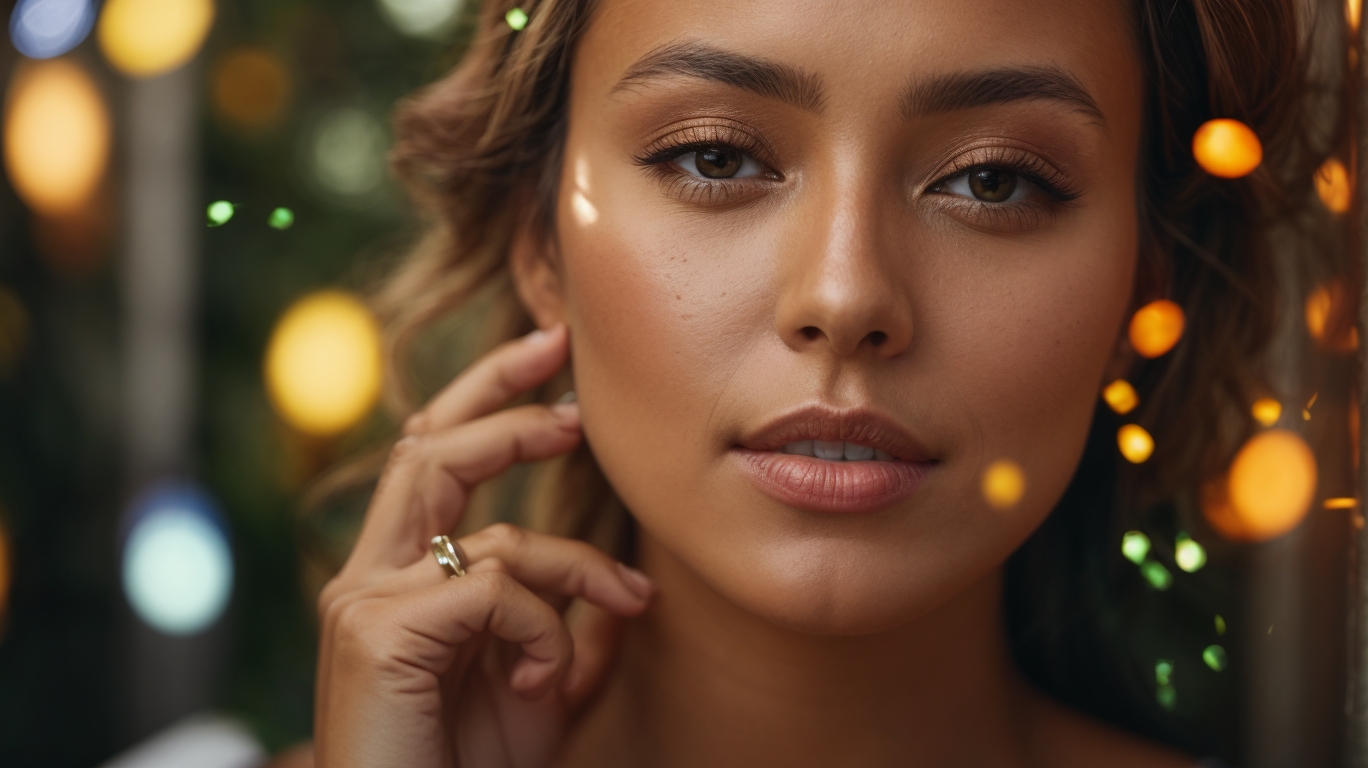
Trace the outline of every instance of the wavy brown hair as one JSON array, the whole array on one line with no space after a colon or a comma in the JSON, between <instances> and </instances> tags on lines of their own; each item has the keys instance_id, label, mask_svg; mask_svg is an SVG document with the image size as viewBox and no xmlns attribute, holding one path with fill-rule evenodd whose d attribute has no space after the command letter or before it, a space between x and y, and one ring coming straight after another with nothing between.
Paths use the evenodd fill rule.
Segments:
<instances>
[{"instance_id":1,"label":"wavy brown hair","mask_svg":"<svg viewBox=\"0 0 1368 768\"><path fill-rule=\"evenodd\" d=\"M1311 172L1318 158L1304 140L1302 38L1295 0L1132 0L1136 46L1147 78L1139 196L1142 236L1135 304L1164 295L1185 308L1188 331L1172 354L1136 365L1132 377L1144 403L1138 417L1163 448L1143 468L1121 466L1114 446L1115 418L1100 408L1080 469L1057 509L1009 563L1005 611L1019 665L1038 685L1073 704L1140 731L1175 741L1144 696L1127 699L1120 691L1140 688L1108 638L1107 611L1124 602L1116 587L1116 536L1158 506L1180 507L1204 481L1220 471L1248 429L1247 404L1262 391L1263 355L1276 325L1280 273L1269 235L1273 223L1289 220L1309 199ZM551 241L571 66L577 41L593 14L595 0L518 0L531 21L519 32L504 22L511 0L486 0L467 53L451 74L402 103L395 117L394 169L431 224L424 240L374 295L373 303L387 330L388 404L399 419L413 411L425 388L414 383L427 332L451 317L462 317L484 349L533 329L515 293L507 264L511 240L520 227ZM585 446L575 453L513 480L516 487L490 493L464 525L478 525L498 516L595 543L630 558L631 523ZM1253 128L1265 145L1265 162L1250 178L1233 181L1209 177L1193 161L1189 144L1196 128L1211 117L1235 117ZM570 385L565 375L530 396L548 403Z\"/></svg>"}]
</instances>

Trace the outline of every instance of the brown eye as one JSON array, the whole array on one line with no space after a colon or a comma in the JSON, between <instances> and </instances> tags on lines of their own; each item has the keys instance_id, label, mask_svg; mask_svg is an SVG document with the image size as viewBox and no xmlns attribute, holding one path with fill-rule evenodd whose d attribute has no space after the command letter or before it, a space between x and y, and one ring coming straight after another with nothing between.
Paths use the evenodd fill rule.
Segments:
<instances>
[{"instance_id":1,"label":"brown eye","mask_svg":"<svg viewBox=\"0 0 1368 768\"><path fill-rule=\"evenodd\" d=\"M986 202L997 203L1007 201L1016 189L1018 184L1018 178L1016 174L1006 170L991 168L980 168L968 172L967 177L968 185L971 192L976 199Z\"/></svg>"},{"instance_id":2,"label":"brown eye","mask_svg":"<svg viewBox=\"0 0 1368 768\"><path fill-rule=\"evenodd\" d=\"M703 177L721 179L734 177L742 166L744 157L740 152L721 148L708 148L694 152L694 166Z\"/></svg>"}]
</instances>

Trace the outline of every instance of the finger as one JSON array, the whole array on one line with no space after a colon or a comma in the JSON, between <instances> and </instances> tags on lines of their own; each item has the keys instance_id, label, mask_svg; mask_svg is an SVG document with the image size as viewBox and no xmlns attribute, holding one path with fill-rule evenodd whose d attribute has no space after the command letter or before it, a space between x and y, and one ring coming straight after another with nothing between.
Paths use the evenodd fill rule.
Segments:
<instances>
[{"instance_id":1,"label":"finger","mask_svg":"<svg viewBox=\"0 0 1368 768\"><path fill-rule=\"evenodd\" d=\"M570 666L561 684L561 690L568 706L573 709L582 705L597 693L617 658L622 642L624 623L623 618L582 601L575 601L564 618L573 641L573 654Z\"/></svg>"},{"instance_id":2,"label":"finger","mask_svg":"<svg viewBox=\"0 0 1368 768\"><path fill-rule=\"evenodd\" d=\"M485 632L520 647L522 654L511 671L509 686L521 695L537 698L559 682L569 665L574 647L567 628L558 613L507 574L486 571L451 580L416 591L357 601L342 609L335 623L334 653L343 664L358 664L374 667L378 659L385 668L418 670L438 678L448 671L463 645Z\"/></svg>"},{"instance_id":3,"label":"finger","mask_svg":"<svg viewBox=\"0 0 1368 768\"><path fill-rule=\"evenodd\" d=\"M519 339L505 343L476 362L433 398L425 408L412 416L405 422L404 431L405 435L418 435L449 428L493 412L518 395L546 381L564 366L568 354L567 331L563 323L549 329L535 331Z\"/></svg>"},{"instance_id":4,"label":"finger","mask_svg":"<svg viewBox=\"0 0 1368 768\"><path fill-rule=\"evenodd\" d=\"M459 543L474 564L496 558L513 577L533 590L580 598L611 612L623 615L637 615L644 609L655 587L646 575L621 563L597 548L582 541L539 533L508 524L496 524L461 539Z\"/></svg>"},{"instance_id":5,"label":"finger","mask_svg":"<svg viewBox=\"0 0 1368 768\"><path fill-rule=\"evenodd\" d=\"M577 404L571 403L549 407L536 405L502 411L442 432L400 440L377 488L348 565L362 573L400 569L428 555L431 537L452 531L462 518L470 492L479 483L503 472L514 463L543 460L572 450L582 438Z\"/></svg>"}]
</instances>

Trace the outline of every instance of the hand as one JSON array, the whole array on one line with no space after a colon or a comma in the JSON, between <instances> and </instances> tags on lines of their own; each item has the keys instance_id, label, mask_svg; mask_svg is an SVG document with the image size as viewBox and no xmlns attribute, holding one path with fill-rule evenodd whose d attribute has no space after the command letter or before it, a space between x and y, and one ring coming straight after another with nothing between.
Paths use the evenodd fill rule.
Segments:
<instances>
[{"instance_id":1,"label":"hand","mask_svg":"<svg viewBox=\"0 0 1368 768\"><path fill-rule=\"evenodd\" d=\"M454 530L474 486L503 472L515 462L545 460L573 449L582 437L576 404L498 409L516 395L544 382L565 364L568 332L561 326L504 345L473 365L405 425L406 436L395 446L370 505L358 540L344 568L323 590L318 604L322 621L315 724L316 761L323 768L398 766L405 768L533 768L549 765L562 741L567 722L595 690L615 656L620 618L642 613L653 588L647 578L583 542L539 534L501 523L459 540L471 563L465 576L449 579L430 552L431 538ZM573 598L580 620L567 622L564 613Z\"/></svg>"}]
</instances>

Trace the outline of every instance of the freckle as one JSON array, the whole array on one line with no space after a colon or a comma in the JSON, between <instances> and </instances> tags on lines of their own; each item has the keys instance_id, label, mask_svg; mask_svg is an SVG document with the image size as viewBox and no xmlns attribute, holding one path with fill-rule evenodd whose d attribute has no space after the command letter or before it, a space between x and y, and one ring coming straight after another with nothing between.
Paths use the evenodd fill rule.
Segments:
<instances>
[{"instance_id":1,"label":"freckle","mask_svg":"<svg viewBox=\"0 0 1368 768\"><path fill-rule=\"evenodd\" d=\"M686 320L691 319L692 315L688 314L682 314L680 319Z\"/></svg>"},{"instance_id":2,"label":"freckle","mask_svg":"<svg viewBox=\"0 0 1368 768\"><path fill-rule=\"evenodd\" d=\"M677 294L676 297L677 300L682 300L682 295Z\"/></svg>"}]
</instances>

